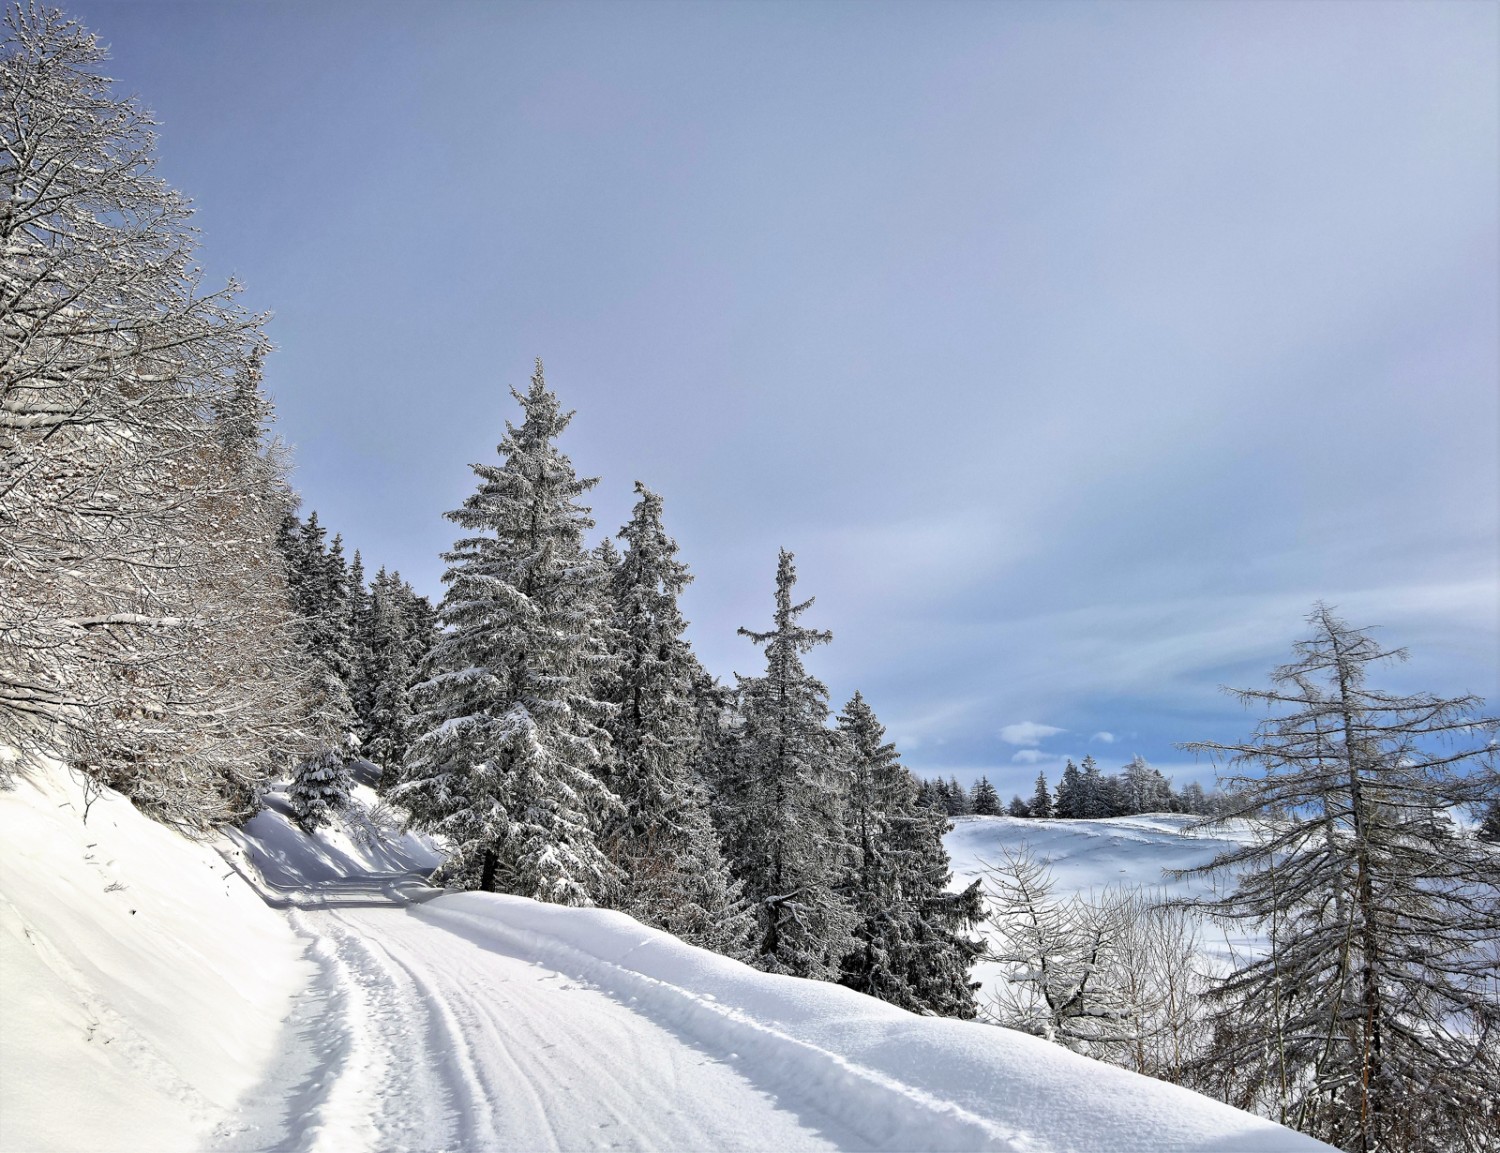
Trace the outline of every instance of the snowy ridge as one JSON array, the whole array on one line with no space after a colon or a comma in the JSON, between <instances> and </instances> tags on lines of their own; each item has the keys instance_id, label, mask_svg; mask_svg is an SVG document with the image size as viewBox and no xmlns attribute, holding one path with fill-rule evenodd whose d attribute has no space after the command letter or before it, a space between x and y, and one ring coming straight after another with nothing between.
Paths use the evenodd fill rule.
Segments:
<instances>
[{"instance_id":1,"label":"snowy ridge","mask_svg":"<svg viewBox=\"0 0 1500 1153\"><path fill-rule=\"evenodd\" d=\"M1004 851L1025 849L1047 865L1056 885L1056 895L1098 892L1110 886L1141 887L1166 898L1187 899L1213 896L1217 881L1206 876L1174 877L1173 871L1198 867L1254 835L1245 822L1234 822L1208 833L1188 831L1198 818L1184 814L1156 813L1094 820L1016 818L1008 816L959 816L943 840L952 861L952 888L958 890L983 877L986 865L1000 862ZM1261 951L1266 945L1259 932L1249 926L1206 925L1201 947L1206 966L1225 970L1235 958ZM985 1004L995 983L1003 979L1001 965L983 959L972 969L972 979L981 981L980 1003ZM989 926L981 926L980 933L989 935Z\"/></svg>"}]
</instances>

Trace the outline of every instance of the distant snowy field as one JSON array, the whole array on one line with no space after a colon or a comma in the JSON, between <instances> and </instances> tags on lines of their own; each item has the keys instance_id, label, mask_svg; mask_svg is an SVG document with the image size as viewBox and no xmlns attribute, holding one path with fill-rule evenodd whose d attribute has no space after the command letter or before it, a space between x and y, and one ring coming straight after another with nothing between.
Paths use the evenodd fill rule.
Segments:
<instances>
[{"instance_id":1,"label":"distant snowy field","mask_svg":"<svg viewBox=\"0 0 1500 1153\"><path fill-rule=\"evenodd\" d=\"M484 893L435 895L418 876L435 858L428 844L398 835L365 793L348 829L306 839L288 823L277 802L232 840L195 844L145 819L112 793L95 802L85 826L77 784L55 771L0 791L0 1072L0 1150L19 1150L661 1148L1108 1150L1303 1150L1324 1146L1189 1092L1090 1061L1036 1039L974 1023L918 1017L836 986L767 975L677 941L615 912L569 909ZM984 821L962 823L983 854Z\"/></svg>"},{"instance_id":2,"label":"distant snowy field","mask_svg":"<svg viewBox=\"0 0 1500 1153\"><path fill-rule=\"evenodd\" d=\"M1099 891L1112 886L1141 887L1159 892L1163 898L1211 897L1224 882L1203 876L1175 880L1170 873L1205 864L1222 852L1245 842L1251 836L1248 827L1240 823L1210 834L1188 831L1197 818L1181 814L1159 813L1095 820L1025 819L1002 816L965 816L953 818L953 829L944 839L955 871L951 888L960 889L984 875L986 863L1001 862L1003 848L1013 852L1024 848L1049 865L1056 883L1054 893L1058 896ZM1229 930L1214 921L1204 925L1203 952L1207 966L1222 967L1235 955L1243 957L1264 947L1261 938L1244 930ZM982 961L972 972L982 982L981 999L999 977L998 965Z\"/></svg>"}]
</instances>

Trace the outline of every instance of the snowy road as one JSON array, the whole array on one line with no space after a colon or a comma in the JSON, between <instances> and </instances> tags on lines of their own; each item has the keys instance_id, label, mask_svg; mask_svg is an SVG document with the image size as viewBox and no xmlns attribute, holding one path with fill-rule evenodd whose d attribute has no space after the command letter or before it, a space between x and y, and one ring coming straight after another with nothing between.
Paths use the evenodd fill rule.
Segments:
<instances>
[{"instance_id":1,"label":"snowy road","mask_svg":"<svg viewBox=\"0 0 1500 1153\"><path fill-rule=\"evenodd\" d=\"M235 835L224 860L301 935L318 972L289 1018L271 1071L215 1131L211 1146L222 1153L327 1151L738 1150L996 1150L1011 1153L1204 1153L1258 1153L1323 1148L1284 1129L1180 1089L1086 1060L1048 1042L971 1022L916 1016L839 986L762 973L606 910L566 908L499 894L437 892L422 880L435 861L423 847L382 819L371 794L340 829L306 837L272 804Z\"/></svg>"},{"instance_id":2,"label":"snowy road","mask_svg":"<svg viewBox=\"0 0 1500 1153\"><path fill-rule=\"evenodd\" d=\"M355 908L291 914L298 929L314 938L314 952L327 964L324 987L315 995L336 1012L317 1014L321 1027L304 1030L314 1060L290 1101L264 1100L250 1112L282 1113L281 1132L268 1147L294 1149L549 1150L622 1149L785 1149L869 1148L872 1141L810 1111L805 1102L777 1101L734 1069L735 1054L708 1052L580 980L473 938L459 919L429 906L406 909ZM268 1115L255 1128L225 1139L226 1148L267 1148L276 1121Z\"/></svg>"}]
</instances>

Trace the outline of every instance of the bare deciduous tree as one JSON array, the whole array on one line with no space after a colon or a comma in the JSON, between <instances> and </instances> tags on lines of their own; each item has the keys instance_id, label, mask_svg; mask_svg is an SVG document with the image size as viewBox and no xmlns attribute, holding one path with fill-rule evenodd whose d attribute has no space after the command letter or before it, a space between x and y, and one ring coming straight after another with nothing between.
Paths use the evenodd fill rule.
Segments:
<instances>
[{"instance_id":1,"label":"bare deciduous tree","mask_svg":"<svg viewBox=\"0 0 1500 1153\"><path fill-rule=\"evenodd\" d=\"M234 303L234 287L201 293L188 203L155 175L152 122L133 100L116 99L98 69L105 56L94 37L55 11L17 6L8 13L0 58L0 741L29 756L52 754L126 791L159 814L194 826L235 812L264 773L265 755L297 744L301 718L286 619L285 578L271 544L287 494L275 448L264 441L269 410L258 390L261 322Z\"/></svg>"}]
</instances>

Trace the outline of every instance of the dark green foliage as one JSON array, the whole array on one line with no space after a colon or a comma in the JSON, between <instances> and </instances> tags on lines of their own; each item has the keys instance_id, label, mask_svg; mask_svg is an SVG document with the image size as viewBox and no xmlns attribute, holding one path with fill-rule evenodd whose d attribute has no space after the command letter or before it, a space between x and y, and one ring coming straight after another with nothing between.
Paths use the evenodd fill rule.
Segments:
<instances>
[{"instance_id":1,"label":"dark green foliage","mask_svg":"<svg viewBox=\"0 0 1500 1153\"><path fill-rule=\"evenodd\" d=\"M1500 799L1490 801L1485 810L1484 816L1478 828L1477 834L1480 840L1494 844L1500 844Z\"/></svg>"},{"instance_id":2,"label":"dark green foliage","mask_svg":"<svg viewBox=\"0 0 1500 1153\"><path fill-rule=\"evenodd\" d=\"M571 419L545 384L539 360L528 393L513 392L525 415L520 427L507 424L499 465L473 465L479 489L448 517L473 534L457 540L448 554L442 617L450 624L427 660L427 679L413 690L417 714L401 783L390 794L409 808L416 826L446 835L453 848L449 875L466 885L568 904L589 904L607 895L618 876L597 845L600 824L619 804L598 778L611 743L603 726L611 709L592 695L612 661L606 650L605 598L599 566L584 549L583 534L593 523L579 498L597 482L577 477L570 462L554 443Z\"/></svg>"},{"instance_id":3,"label":"dark green foliage","mask_svg":"<svg viewBox=\"0 0 1500 1153\"><path fill-rule=\"evenodd\" d=\"M804 669L801 654L832 639L830 633L799 625L798 618L814 601L794 602L792 594L796 578L792 554L783 550L778 561L774 629L761 634L743 628L740 632L766 648L765 675L739 678L739 723L733 758L721 783L726 853L757 918L753 962L767 971L834 980L851 945L855 916L839 891L846 869L849 850L843 811L846 789L837 755L837 738L828 728L827 688Z\"/></svg>"},{"instance_id":4,"label":"dark green foliage","mask_svg":"<svg viewBox=\"0 0 1500 1153\"><path fill-rule=\"evenodd\" d=\"M706 677L688 645L677 599L691 579L661 521L662 500L637 482L638 501L631 520L618 535L627 543L623 556L607 541L594 553L608 580L613 604L612 633L616 657L609 698L616 708L609 725L615 751L609 781L622 806L606 827L604 845L623 876L615 904L644 922L662 927L689 942L737 957L744 952L751 925L738 889L728 874L710 818L706 790L697 772L708 736L702 723L698 691Z\"/></svg>"},{"instance_id":5,"label":"dark green foliage","mask_svg":"<svg viewBox=\"0 0 1500 1153\"><path fill-rule=\"evenodd\" d=\"M948 823L919 802L916 782L904 768L869 705L857 692L837 719L849 776L849 833L854 849L846 887L856 917L855 946L843 960L842 983L914 1011L969 1018L976 1014L967 971L981 948L967 935L980 915L977 887L959 895L946 892L951 875L942 839Z\"/></svg>"},{"instance_id":6,"label":"dark green foliage","mask_svg":"<svg viewBox=\"0 0 1500 1153\"><path fill-rule=\"evenodd\" d=\"M1082 774L1070 758L1066 763L1064 771L1056 791L1052 815L1061 819L1076 819L1086 815L1086 807Z\"/></svg>"},{"instance_id":7,"label":"dark green foliage","mask_svg":"<svg viewBox=\"0 0 1500 1153\"><path fill-rule=\"evenodd\" d=\"M1028 816L1039 818L1048 818L1054 815L1052 796L1044 773L1039 771L1033 796L1028 806Z\"/></svg>"}]
</instances>

